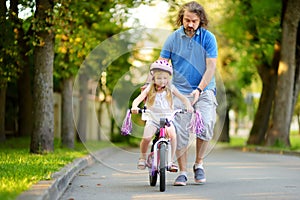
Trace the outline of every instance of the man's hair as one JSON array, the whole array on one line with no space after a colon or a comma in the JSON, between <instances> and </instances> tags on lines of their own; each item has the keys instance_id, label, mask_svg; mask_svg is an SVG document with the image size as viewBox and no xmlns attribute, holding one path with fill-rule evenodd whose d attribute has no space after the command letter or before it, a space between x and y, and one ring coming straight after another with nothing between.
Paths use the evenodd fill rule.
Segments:
<instances>
[{"instance_id":1,"label":"man's hair","mask_svg":"<svg viewBox=\"0 0 300 200\"><path fill-rule=\"evenodd\" d=\"M194 1L192 1L183 5L179 11L178 14L176 21L176 24L179 26L183 25L183 20L184 12L186 11L194 13L200 18L200 22L199 27L203 27L206 28L208 24L208 21L206 13L203 7L198 3Z\"/></svg>"}]
</instances>

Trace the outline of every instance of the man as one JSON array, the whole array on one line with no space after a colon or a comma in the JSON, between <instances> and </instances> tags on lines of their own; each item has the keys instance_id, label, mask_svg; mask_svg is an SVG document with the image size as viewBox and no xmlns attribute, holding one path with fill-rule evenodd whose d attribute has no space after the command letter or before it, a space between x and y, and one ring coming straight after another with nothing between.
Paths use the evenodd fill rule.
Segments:
<instances>
[{"instance_id":1,"label":"man","mask_svg":"<svg viewBox=\"0 0 300 200\"><path fill-rule=\"evenodd\" d=\"M205 183L206 181L203 165L204 156L209 142L212 138L216 117L216 112L217 102L215 97L216 93L215 73L217 57L217 43L214 35L206 29L208 22L206 14L202 6L196 2L192 1L183 5L178 14L177 23L181 27L176 30L167 38L160 54L160 59L167 60L171 60L174 71L172 81L179 91L187 96L190 100L195 110L199 111L202 115L205 127L201 134L197 134L196 143L196 149L195 162L193 166L194 176L195 182L201 184ZM173 185L180 186L184 186L187 182L187 150L189 142L189 132L187 126L191 120L191 114L177 115L175 125L177 133L177 148L176 153L180 171L180 174L175 181ZM178 99L174 98L174 105L175 109L185 107Z\"/></svg>"}]
</instances>

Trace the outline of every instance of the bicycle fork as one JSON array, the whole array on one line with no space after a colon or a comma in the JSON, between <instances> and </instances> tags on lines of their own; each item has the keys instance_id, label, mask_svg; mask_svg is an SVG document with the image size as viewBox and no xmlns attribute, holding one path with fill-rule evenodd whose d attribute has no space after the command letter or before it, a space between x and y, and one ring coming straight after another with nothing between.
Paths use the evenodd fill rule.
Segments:
<instances>
[{"instance_id":1,"label":"bicycle fork","mask_svg":"<svg viewBox=\"0 0 300 200\"><path fill-rule=\"evenodd\" d=\"M167 145L167 157L166 161L167 165L167 169L168 171L171 166L172 162L171 157L171 145L169 139L164 138L160 138L154 145L154 149L153 153L154 157L153 162L152 164L154 168L152 169L158 170L159 166L158 159L159 161L158 157L159 153L159 145L162 143L166 143Z\"/></svg>"}]
</instances>

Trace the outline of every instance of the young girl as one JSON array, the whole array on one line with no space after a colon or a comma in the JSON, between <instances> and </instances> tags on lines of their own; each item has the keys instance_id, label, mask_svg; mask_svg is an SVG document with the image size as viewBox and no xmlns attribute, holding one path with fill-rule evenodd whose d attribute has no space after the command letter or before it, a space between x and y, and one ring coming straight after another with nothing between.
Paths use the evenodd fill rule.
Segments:
<instances>
[{"instance_id":1,"label":"young girl","mask_svg":"<svg viewBox=\"0 0 300 200\"><path fill-rule=\"evenodd\" d=\"M133 100L131 111L132 113L137 114L139 109L138 106L146 97L146 102L145 104L148 110L150 111L147 116L148 118L144 130L143 137L140 143L140 157L138 163L138 169L146 169L146 156L149 144L151 142L152 138L156 131L159 127L159 121L161 117L165 117L172 113L173 109L173 100L172 95L176 95L186 106L187 112L192 112L193 108L189 100L176 89L171 83L171 78L173 71L171 64L164 60L158 60L151 64L150 68L150 72L153 77L151 82L141 93L138 97ZM176 135L175 128L172 123L171 126L166 128L166 132L171 141L172 153L171 153L173 162L174 158L176 149ZM179 169L174 163L169 171L176 171Z\"/></svg>"}]
</instances>

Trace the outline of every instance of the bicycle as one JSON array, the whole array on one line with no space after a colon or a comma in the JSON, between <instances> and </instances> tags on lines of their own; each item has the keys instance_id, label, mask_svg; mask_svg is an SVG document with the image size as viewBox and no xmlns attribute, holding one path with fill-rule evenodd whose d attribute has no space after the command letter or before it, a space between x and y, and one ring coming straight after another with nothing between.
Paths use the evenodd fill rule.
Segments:
<instances>
[{"instance_id":1,"label":"bicycle","mask_svg":"<svg viewBox=\"0 0 300 200\"><path fill-rule=\"evenodd\" d=\"M151 151L150 152L147 159L146 165L149 169L149 178L150 186L156 186L158 175L159 173L160 181L160 191L164 192L166 188L166 171L170 171L172 165L171 146L170 140L166 136L166 126L170 126L171 123L174 119L177 113L185 113L188 111L184 109L177 109L171 113L170 117L164 118L160 118L160 128L156 131L155 136L152 141ZM196 134L201 134L204 126L203 123L201 113L197 111L194 111L194 117L192 117L191 123L189 126L190 131ZM132 130L131 114L131 110L128 109L127 113L122 125L121 130L121 134L125 136L130 135ZM143 109L139 109L139 113L145 113L147 110L145 106Z\"/></svg>"},{"instance_id":2,"label":"bicycle","mask_svg":"<svg viewBox=\"0 0 300 200\"><path fill-rule=\"evenodd\" d=\"M166 131L166 127L170 125L174 118L177 113L184 113L187 111L182 109L177 109L171 114L169 118L160 118L160 127L155 134L154 139L153 137L152 143L151 150L148 156L147 162L147 166L149 169L149 180L150 186L156 186L158 175L159 175L160 184L159 187L161 192L164 192L166 188L166 171L174 172L178 172L177 171L171 170L172 162L171 149L171 145L170 140L171 139L167 138ZM140 113L145 112L146 112L146 108L138 110Z\"/></svg>"}]
</instances>

